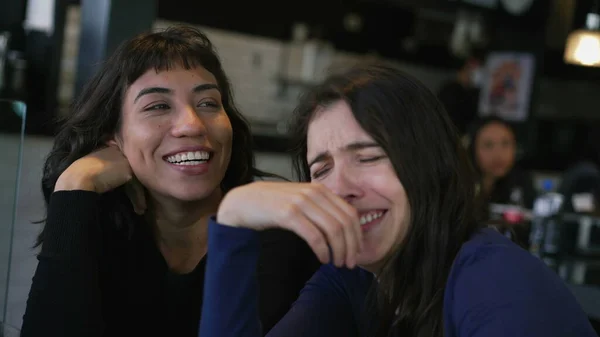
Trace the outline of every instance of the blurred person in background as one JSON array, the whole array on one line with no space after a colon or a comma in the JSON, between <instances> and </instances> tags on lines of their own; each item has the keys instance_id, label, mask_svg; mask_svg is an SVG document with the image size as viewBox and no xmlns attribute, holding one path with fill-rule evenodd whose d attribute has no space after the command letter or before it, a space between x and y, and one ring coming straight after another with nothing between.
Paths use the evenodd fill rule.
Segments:
<instances>
[{"instance_id":1,"label":"blurred person in background","mask_svg":"<svg viewBox=\"0 0 600 337\"><path fill-rule=\"evenodd\" d=\"M209 216L215 214L223 196L231 189L250 182L256 177L273 176L256 169L249 126L234 104L230 85L212 44L204 34L195 29L181 26L159 32L142 34L122 44L89 82L76 102L71 115L63 121L44 167L42 185L47 208L47 217L38 243L41 247L23 321L22 337L56 336L67 337L138 336L196 336L201 314ZM265 333L284 315L318 265L318 260L303 241L288 231L265 231L261 237L262 254L257 267L257 279L261 287L259 316Z\"/></svg>"},{"instance_id":2,"label":"blurred person in background","mask_svg":"<svg viewBox=\"0 0 600 337\"><path fill-rule=\"evenodd\" d=\"M489 221L492 216L489 212L490 204L513 205L531 209L536 195L531 175L516 166L517 146L517 141L515 132L511 125L501 118L494 116L489 116L475 121L469 134L469 153L478 174L478 195L481 207L480 213L483 221ZM517 235L516 239L519 244L524 245L528 242L528 229L526 225L514 228ZM510 224L502 220L498 224L501 230L509 228L504 228Z\"/></svg>"},{"instance_id":3,"label":"blurred person in background","mask_svg":"<svg viewBox=\"0 0 600 337\"><path fill-rule=\"evenodd\" d=\"M560 186L558 192L562 194L566 197L563 210L567 212L579 212L577 205L573 198L575 196L583 197L589 199L589 202L584 202L582 209L587 213L600 214L600 134L595 127L590 127L589 129L579 133L577 136L582 138L582 146L574 149L575 153L574 159L562 176Z\"/></svg>"},{"instance_id":4,"label":"blurred person in background","mask_svg":"<svg viewBox=\"0 0 600 337\"><path fill-rule=\"evenodd\" d=\"M474 50L471 54L465 61L454 77L442 85L437 95L439 100L441 101L461 136L467 132L468 125L477 118L479 97L484 74L483 70L485 54L482 50Z\"/></svg>"}]
</instances>

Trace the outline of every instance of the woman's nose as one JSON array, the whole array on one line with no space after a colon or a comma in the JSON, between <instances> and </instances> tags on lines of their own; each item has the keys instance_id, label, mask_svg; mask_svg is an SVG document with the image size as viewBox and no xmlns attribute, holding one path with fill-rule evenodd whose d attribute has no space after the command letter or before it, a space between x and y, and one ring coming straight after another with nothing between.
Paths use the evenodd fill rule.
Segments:
<instances>
[{"instance_id":1,"label":"woman's nose","mask_svg":"<svg viewBox=\"0 0 600 337\"><path fill-rule=\"evenodd\" d=\"M186 106L179 111L176 118L177 118L173 132L176 137L181 137L186 136L190 137L195 136L202 136L206 131L206 127L202 119L198 114L194 108L190 106Z\"/></svg>"},{"instance_id":2,"label":"woman's nose","mask_svg":"<svg viewBox=\"0 0 600 337\"><path fill-rule=\"evenodd\" d=\"M360 176L348 168L336 168L323 183L327 188L340 197L349 202L352 200L362 197L364 192L360 185Z\"/></svg>"}]
</instances>

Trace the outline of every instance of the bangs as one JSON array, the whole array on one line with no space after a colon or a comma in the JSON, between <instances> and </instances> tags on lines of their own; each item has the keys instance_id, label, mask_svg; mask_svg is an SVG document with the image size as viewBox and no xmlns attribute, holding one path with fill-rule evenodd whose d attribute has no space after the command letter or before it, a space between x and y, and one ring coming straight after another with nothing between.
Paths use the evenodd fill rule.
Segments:
<instances>
[{"instance_id":1,"label":"bangs","mask_svg":"<svg viewBox=\"0 0 600 337\"><path fill-rule=\"evenodd\" d=\"M123 59L127 60L122 66L122 75L126 82L126 87L130 85L146 72L152 68L157 72L168 71L178 67L188 70L199 67L203 67L216 76L215 72L220 68L220 62L210 41L204 36L195 36L184 38L177 36L170 36L169 30L161 33L155 33L147 36L142 39L137 39L131 42L131 47L127 48L128 52Z\"/></svg>"}]
</instances>

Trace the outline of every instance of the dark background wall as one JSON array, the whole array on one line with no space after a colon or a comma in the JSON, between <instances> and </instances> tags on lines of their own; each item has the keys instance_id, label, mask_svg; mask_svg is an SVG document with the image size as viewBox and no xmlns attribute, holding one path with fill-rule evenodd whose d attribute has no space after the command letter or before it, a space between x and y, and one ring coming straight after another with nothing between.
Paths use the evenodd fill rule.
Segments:
<instances>
[{"instance_id":1,"label":"dark background wall","mask_svg":"<svg viewBox=\"0 0 600 337\"><path fill-rule=\"evenodd\" d=\"M275 2L257 0L250 2L228 1L158 0L155 14L157 18L200 25L289 41L293 24L297 22L309 23L314 35L331 41L338 50L362 53L372 53L409 63L442 69L457 69L462 62L449 52L448 43L453 23L431 20L423 24L423 9L436 15L451 17L460 9L478 10L484 18L490 38L491 50L518 50L534 53L537 63L535 88L540 89L539 78L552 79L559 82L574 81L593 84L600 83L600 70L566 65L562 59L564 42L556 41L555 46L549 46L545 37L551 4L561 0L537 0L529 12L517 18L501 9L487 10L455 1L435 0L314 0ZM28 70L26 99L29 106L28 131L34 134L53 134L57 104L58 73L66 8L70 4L81 4L79 0L56 0L55 33L49 36L42 32L16 33L15 47L25 51L28 62ZM568 139L563 144L582 144L585 135L597 129L593 124L581 119L561 120L534 119L516 126L526 145L532 165L550 167L556 162L554 154L560 148L555 139ZM19 27L24 19L26 0L0 0L0 27ZM582 27L593 0L577 0L572 20L573 28ZM350 32L343 27L344 17L349 13L359 14L363 21L363 29L358 32ZM118 40L128 37L113 33L111 39L104 39L103 52L112 51ZM126 15L115 13L114 28L137 16ZM405 41L419 35L417 48L406 48ZM564 151L561 158L570 161L574 155L572 151ZM90 64L81 64L89 75L95 71ZM134 13L147 10L138 5L128 9ZM534 90L532 100L538 100L539 90ZM96 58L106 54L94 53ZM567 32L572 27L564 27Z\"/></svg>"}]
</instances>

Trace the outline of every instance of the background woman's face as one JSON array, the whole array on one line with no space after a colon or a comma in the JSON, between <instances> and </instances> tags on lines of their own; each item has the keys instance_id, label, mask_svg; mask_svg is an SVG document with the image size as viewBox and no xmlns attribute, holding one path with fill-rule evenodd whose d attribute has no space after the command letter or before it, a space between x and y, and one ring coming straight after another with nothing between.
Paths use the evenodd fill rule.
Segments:
<instances>
[{"instance_id":1,"label":"background woman's face","mask_svg":"<svg viewBox=\"0 0 600 337\"><path fill-rule=\"evenodd\" d=\"M476 135L475 144L475 149L476 163L484 176L499 178L505 176L513 167L515 162L516 148L516 141L513 132L507 127L501 123L495 122L491 122L480 129L479 133Z\"/></svg>"}]
</instances>

